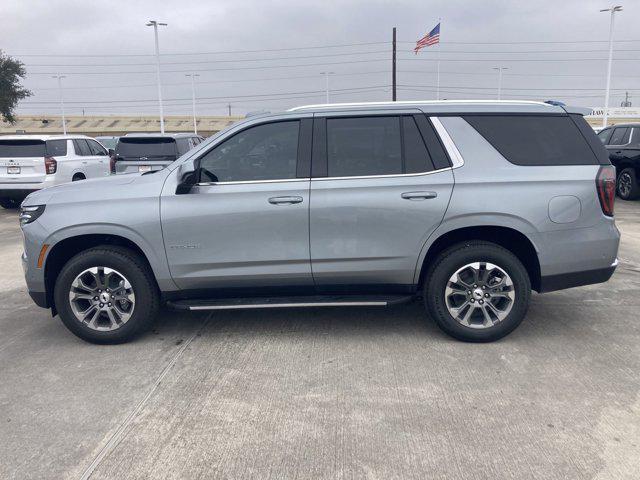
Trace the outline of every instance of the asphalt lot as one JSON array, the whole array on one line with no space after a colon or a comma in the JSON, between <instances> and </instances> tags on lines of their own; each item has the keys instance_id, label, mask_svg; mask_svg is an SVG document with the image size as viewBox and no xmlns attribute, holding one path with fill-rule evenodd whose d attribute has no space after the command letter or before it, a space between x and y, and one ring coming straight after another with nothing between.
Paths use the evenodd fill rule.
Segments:
<instances>
[{"instance_id":1,"label":"asphalt lot","mask_svg":"<svg viewBox=\"0 0 640 480\"><path fill-rule=\"evenodd\" d=\"M53 478L244 478L491 479L640 479L640 203L616 201L617 222L623 234L619 268L610 283L543 295L534 295L528 317L519 329L498 343L480 345L459 343L438 332L419 303L386 309L332 309L217 312L213 315L164 313L155 330L132 343L119 346L94 346L77 339L46 311L35 306L27 295L20 266L21 238L15 212L0 210L0 479Z\"/></svg>"}]
</instances>

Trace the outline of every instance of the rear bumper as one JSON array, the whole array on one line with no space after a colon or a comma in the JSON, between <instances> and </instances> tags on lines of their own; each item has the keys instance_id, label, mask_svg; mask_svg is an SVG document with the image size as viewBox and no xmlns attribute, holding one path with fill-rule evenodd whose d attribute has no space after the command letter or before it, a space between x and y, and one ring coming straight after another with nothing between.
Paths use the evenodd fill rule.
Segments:
<instances>
[{"instance_id":1,"label":"rear bumper","mask_svg":"<svg viewBox=\"0 0 640 480\"><path fill-rule=\"evenodd\" d=\"M0 198L9 198L22 201L29 194L39 190L41 188L32 188L34 187L27 188L23 186L16 185L11 188L0 187Z\"/></svg>"},{"instance_id":2,"label":"rear bumper","mask_svg":"<svg viewBox=\"0 0 640 480\"><path fill-rule=\"evenodd\" d=\"M610 267L599 269L576 272L545 276L541 277L540 293L544 293L581 286L606 282L611 278L618 264L617 258Z\"/></svg>"}]
</instances>

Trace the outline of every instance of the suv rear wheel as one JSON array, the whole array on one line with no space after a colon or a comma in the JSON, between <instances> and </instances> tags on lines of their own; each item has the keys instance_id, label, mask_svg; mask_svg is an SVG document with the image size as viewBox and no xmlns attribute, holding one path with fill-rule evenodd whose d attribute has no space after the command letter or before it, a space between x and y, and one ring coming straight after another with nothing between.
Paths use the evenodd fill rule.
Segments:
<instances>
[{"instance_id":1,"label":"suv rear wheel","mask_svg":"<svg viewBox=\"0 0 640 480\"><path fill-rule=\"evenodd\" d=\"M90 248L76 255L65 264L56 281L54 294L56 307L65 326L80 338L93 343L111 344L126 342L150 327L157 314L159 306L159 293L151 272L146 264L138 254L126 248L111 246Z\"/></svg>"},{"instance_id":2,"label":"suv rear wheel","mask_svg":"<svg viewBox=\"0 0 640 480\"><path fill-rule=\"evenodd\" d=\"M638 198L640 195L640 186L638 185L638 181L635 170L632 168L626 168L618 175L617 184L617 192L619 197L625 200L632 200Z\"/></svg>"},{"instance_id":3,"label":"suv rear wheel","mask_svg":"<svg viewBox=\"0 0 640 480\"><path fill-rule=\"evenodd\" d=\"M441 329L450 335L460 340L474 342L490 342L503 337L515 329L523 320L527 310L530 297L531 285L526 269L515 255L503 247L489 242L471 241L455 245L440 254L427 274L424 293L425 304L430 314Z\"/></svg>"}]
</instances>

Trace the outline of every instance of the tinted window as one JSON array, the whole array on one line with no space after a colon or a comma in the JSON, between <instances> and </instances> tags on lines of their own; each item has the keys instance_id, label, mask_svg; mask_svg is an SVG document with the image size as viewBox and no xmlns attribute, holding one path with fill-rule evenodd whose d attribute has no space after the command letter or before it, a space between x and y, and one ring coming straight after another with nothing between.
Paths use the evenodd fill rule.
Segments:
<instances>
[{"instance_id":1,"label":"tinted window","mask_svg":"<svg viewBox=\"0 0 640 480\"><path fill-rule=\"evenodd\" d=\"M401 149L400 117L363 117L361 118L339 118L327 119L327 145L328 177L398 174L403 173Z\"/></svg>"},{"instance_id":2,"label":"tinted window","mask_svg":"<svg viewBox=\"0 0 640 480\"><path fill-rule=\"evenodd\" d=\"M426 144L435 168L440 169L451 167L450 161L433 127L424 115L416 115L414 118L418 125L423 138Z\"/></svg>"},{"instance_id":3,"label":"tinted window","mask_svg":"<svg viewBox=\"0 0 640 480\"><path fill-rule=\"evenodd\" d=\"M45 157L45 143L41 140L0 140L0 157Z\"/></svg>"},{"instance_id":4,"label":"tinted window","mask_svg":"<svg viewBox=\"0 0 640 480\"><path fill-rule=\"evenodd\" d=\"M176 157L177 152L175 139L171 138L165 138L121 137L116 148L116 153L123 157L146 157L150 159L154 157Z\"/></svg>"},{"instance_id":5,"label":"tinted window","mask_svg":"<svg viewBox=\"0 0 640 480\"><path fill-rule=\"evenodd\" d=\"M46 143L46 154L53 157L60 156L67 156L67 140L47 140Z\"/></svg>"},{"instance_id":6,"label":"tinted window","mask_svg":"<svg viewBox=\"0 0 640 480\"><path fill-rule=\"evenodd\" d=\"M611 145L624 145L630 142L629 141L630 133L631 129L626 127L618 127L614 129L614 130L609 143Z\"/></svg>"},{"instance_id":7,"label":"tinted window","mask_svg":"<svg viewBox=\"0 0 640 480\"><path fill-rule=\"evenodd\" d=\"M73 142L76 155L85 156L90 156L91 152L86 140L82 139L74 139Z\"/></svg>"},{"instance_id":8,"label":"tinted window","mask_svg":"<svg viewBox=\"0 0 640 480\"><path fill-rule=\"evenodd\" d=\"M579 114L569 114L570 117L578 128L594 153L597 159L600 164L610 164L609 156L607 151L602 142L595 133L592 127L587 122L583 116Z\"/></svg>"},{"instance_id":9,"label":"tinted window","mask_svg":"<svg viewBox=\"0 0 640 480\"><path fill-rule=\"evenodd\" d=\"M118 139L117 137L96 137L97 140L106 148L111 149L115 149Z\"/></svg>"},{"instance_id":10,"label":"tinted window","mask_svg":"<svg viewBox=\"0 0 640 480\"><path fill-rule=\"evenodd\" d=\"M633 127L631 136L630 141L630 146L636 148L640 147L640 127Z\"/></svg>"},{"instance_id":11,"label":"tinted window","mask_svg":"<svg viewBox=\"0 0 640 480\"><path fill-rule=\"evenodd\" d=\"M601 131L597 134L599 138L604 145L608 145L613 130L609 128L610 129L605 129Z\"/></svg>"},{"instance_id":12,"label":"tinted window","mask_svg":"<svg viewBox=\"0 0 640 480\"><path fill-rule=\"evenodd\" d=\"M527 166L595 164L599 163L594 153L576 125L569 116L523 115L469 115L463 117L470 124L509 161L515 164Z\"/></svg>"},{"instance_id":13,"label":"tinted window","mask_svg":"<svg viewBox=\"0 0 640 480\"><path fill-rule=\"evenodd\" d=\"M97 142L92 140L87 140L87 142L90 148L92 155L104 156L108 155L105 149Z\"/></svg>"},{"instance_id":14,"label":"tinted window","mask_svg":"<svg viewBox=\"0 0 640 480\"><path fill-rule=\"evenodd\" d=\"M191 146L189 140L189 138L180 138L176 140L176 142L179 156L185 153L190 150Z\"/></svg>"},{"instance_id":15,"label":"tinted window","mask_svg":"<svg viewBox=\"0 0 640 480\"><path fill-rule=\"evenodd\" d=\"M201 158L201 181L247 181L289 179L296 177L296 169L298 142L299 121L289 121L266 124L252 127L240 132L216 147Z\"/></svg>"},{"instance_id":16,"label":"tinted window","mask_svg":"<svg viewBox=\"0 0 640 480\"><path fill-rule=\"evenodd\" d=\"M418 173L430 171L434 169L432 161L414 118L408 117L402 117L405 164L404 173Z\"/></svg>"}]
</instances>

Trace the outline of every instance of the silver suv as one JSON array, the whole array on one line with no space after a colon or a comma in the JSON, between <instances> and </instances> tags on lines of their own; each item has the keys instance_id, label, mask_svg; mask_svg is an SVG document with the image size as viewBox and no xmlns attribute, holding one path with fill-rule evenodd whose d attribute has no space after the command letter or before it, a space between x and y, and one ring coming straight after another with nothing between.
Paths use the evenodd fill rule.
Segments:
<instances>
[{"instance_id":1,"label":"silver suv","mask_svg":"<svg viewBox=\"0 0 640 480\"><path fill-rule=\"evenodd\" d=\"M51 308L74 334L93 343L124 342L150 326L161 304L184 311L250 308L388 305L423 297L430 317L447 333L461 340L481 342L497 340L515 329L526 315L531 290L543 292L607 281L615 270L619 238L613 216L615 172L600 141L577 109L532 102L459 102L452 101L322 105L296 108L284 113L248 118L215 135L160 171L112 177L53 187L30 195L23 203L20 218L24 235L23 263L30 295L39 306Z\"/></svg>"}]
</instances>

